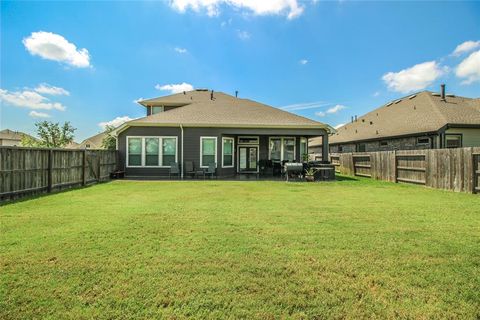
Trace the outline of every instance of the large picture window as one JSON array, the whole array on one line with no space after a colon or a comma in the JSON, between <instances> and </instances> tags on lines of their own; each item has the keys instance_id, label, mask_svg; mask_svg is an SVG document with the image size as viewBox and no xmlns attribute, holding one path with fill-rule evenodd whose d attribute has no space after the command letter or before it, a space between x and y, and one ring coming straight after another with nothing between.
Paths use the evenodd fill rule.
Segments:
<instances>
[{"instance_id":1,"label":"large picture window","mask_svg":"<svg viewBox=\"0 0 480 320\"><path fill-rule=\"evenodd\" d=\"M201 137L200 140L200 167L205 168L206 168L212 163L216 163L217 155L217 138L215 137Z\"/></svg>"},{"instance_id":2,"label":"large picture window","mask_svg":"<svg viewBox=\"0 0 480 320\"><path fill-rule=\"evenodd\" d=\"M234 151L234 139L232 138L226 138L226 137L222 139L222 151L223 155L222 162L222 167L227 168L233 167Z\"/></svg>"},{"instance_id":3,"label":"large picture window","mask_svg":"<svg viewBox=\"0 0 480 320\"><path fill-rule=\"evenodd\" d=\"M127 137L127 167L169 167L172 162L177 162L177 137Z\"/></svg>"},{"instance_id":4,"label":"large picture window","mask_svg":"<svg viewBox=\"0 0 480 320\"><path fill-rule=\"evenodd\" d=\"M162 141L163 141L162 146L162 165L165 166L170 166L171 164L176 162L176 138L163 138Z\"/></svg>"},{"instance_id":5,"label":"large picture window","mask_svg":"<svg viewBox=\"0 0 480 320\"><path fill-rule=\"evenodd\" d=\"M145 166L158 166L159 164L159 138L145 138Z\"/></svg>"},{"instance_id":6,"label":"large picture window","mask_svg":"<svg viewBox=\"0 0 480 320\"><path fill-rule=\"evenodd\" d=\"M129 138L128 141L128 164L132 166L141 166L142 164L142 138Z\"/></svg>"},{"instance_id":7,"label":"large picture window","mask_svg":"<svg viewBox=\"0 0 480 320\"><path fill-rule=\"evenodd\" d=\"M269 156L270 160L275 161L289 161L291 162L295 160L295 138L291 137L273 137L269 139Z\"/></svg>"}]
</instances>

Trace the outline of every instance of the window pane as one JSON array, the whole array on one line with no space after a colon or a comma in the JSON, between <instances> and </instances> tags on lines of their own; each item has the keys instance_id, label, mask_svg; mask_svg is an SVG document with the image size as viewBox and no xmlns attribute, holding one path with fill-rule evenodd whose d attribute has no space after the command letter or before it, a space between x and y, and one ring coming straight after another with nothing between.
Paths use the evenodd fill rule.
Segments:
<instances>
[{"instance_id":1,"label":"window pane","mask_svg":"<svg viewBox=\"0 0 480 320\"><path fill-rule=\"evenodd\" d=\"M233 159L232 155L224 155L224 166L232 166L233 164Z\"/></svg>"},{"instance_id":2,"label":"window pane","mask_svg":"<svg viewBox=\"0 0 480 320\"><path fill-rule=\"evenodd\" d=\"M163 138L162 149L162 165L165 166L169 166L176 161L176 139L172 138Z\"/></svg>"},{"instance_id":3,"label":"window pane","mask_svg":"<svg viewBox=\"0 0 480 320\"><path fill-rule=\"evenodd\" d=\"M461 147L461 137L459 136L447 136L449 135L445 136L446 140L446 147L449 148L456 148Z\"/></svg>"},{"instance_id":4,"label":"window pane","mask_svg":"<svg viewBox=\"0 0 480 320\"><path fill-rule=\"evenodd\" d=\"M213 155L203 155L202 158L202 164L203 166L207 166L211 163L215 163L215 156Z\"/></svg>"},{"instance_id":5,"label":"window pane","mask_svg":"<svg viewBox=\"0 0 480 320\"><path fill-rule=\"evenodd\" d=\"M270 139L270 147L269 145L270 153L270 159L276 161L280 161L281 159L281 139L277 138L273 139Z\"/></svg>"},{"instance_id":6,"label":"window pane","mask_svg":"<svg viewBox=\"0 0 480 320\"><path fill-rule=\"evenodd\" d=\"M129 138L128 141L128 161L129 165L134 166L140 166L141 164L142 143L142 142L141 138Z\"/></svg>"},{"instance_id":7,"label":"window pane","mask_svg":"<svg viewBox=\"0 0 480 320\"><path fill-rule=\"evenodd\" d=\"M145 138L145 149L146 153L145 160L145 165L148 166L156 166L158 165L159 145L159 139L157 138Z\"/></svg>"},{"instance_id":8,"label":"window pane","mask_svg":"<svg viewBox=\"0 0 480 320\"><path fill-rule=\"evenodd\" d=\"M155 106L157 107L152 107L152 114L156 114L164 111L164 107L162 106Z\"/></svg>"},{"instance_id":9,"label":"window pane","mask_svg":"<svg viewBox=\"0 0 480 320\"><path fill-rule=\"evenodd\" d=\"M303 138L301 138L300 145L300 154L303 158L303 155L307 154L307 139Z\"/></svg>"},{"instance_id":10,"label":"window pane","mask_svg":"<svg viewBox=\"0 0 480 320\"><path fill-rule=\"evenodd\" d=\"M284 141L284 149L283 160L293 161L294 160L294 156L295 140L293 139L286 138L282 141Z\"/></svg>"},{"instance_id":11,"label":"window pane","mask_svg":"<svg viewBox=\"0 0 480 320\"><path fill-rule=\"evenodd\" d=\"M232 153L233 145L233 141L229 139L225 140L224 141L223 149L224 155L231 155Z\"/></svg>"},{"instance_id":12,"label":"window pane","mask_svg":"<svg viewBox=\"0 0 480 320\"><path fill-rule=\"evenodd\" d=\"M205 155L214 155L215 153L215 139L208 138L204 138L203 140L202 138L202 154Z\"/></svg>"}]
</instances>

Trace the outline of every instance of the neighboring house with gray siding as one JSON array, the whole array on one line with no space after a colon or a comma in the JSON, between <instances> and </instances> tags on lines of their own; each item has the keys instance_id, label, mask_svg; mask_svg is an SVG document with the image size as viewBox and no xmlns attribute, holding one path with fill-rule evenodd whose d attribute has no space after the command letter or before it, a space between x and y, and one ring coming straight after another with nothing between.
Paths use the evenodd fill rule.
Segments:
<instances>
[{"instance_id":1,"label":"neighboring house with gray siding","mask_svg":"<svg viewBox=\"0 0 480 320\"><path fill-rule=\"evenodd\" d=\"M337 132L330 137L330 152L335 153L422 149L472 147L480 146L480 99L461 97L446 93L443 85L440 93L425 91L393 101L360 117L353 118L351 122L337 129ZM315 138L310 141L310 152L318 152L322 147L321 139Z\"/></svg>"},{"instance_id":2,"label":"neighboring house with gray siding","mask_svg":"<svg viewBox=\"0 0 480 320\"><path fill-rule=\"evenodd\" d=\"M216 175L220 177L230 177L239 174L258 174L264 164L278 164L288 161L302 161L302 155L307 153L308 139L317 136L325 136L328 144L328 134L334 130L328 125L286 112L276 108L247 99L243 99L222 93L200 89L138 102L146 108L146 117L130 121L115 130L121 165L125 170L127 176L148 176L155 177L168 176L171 163L177 163L181 170L181 174L186 176L184 163L193 163L195 170L204 170L212 163L216 165Z\"/></svg>"}]
</instances>

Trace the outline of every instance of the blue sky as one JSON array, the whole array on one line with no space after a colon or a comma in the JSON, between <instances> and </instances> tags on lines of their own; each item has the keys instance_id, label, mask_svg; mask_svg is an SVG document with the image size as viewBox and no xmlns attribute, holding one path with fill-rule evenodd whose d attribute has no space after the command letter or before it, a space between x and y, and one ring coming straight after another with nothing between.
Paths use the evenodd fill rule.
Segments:
<instances>
[{"instance_id":1,"label":"blue sky","mask_svg":"<svg viewBox=\"0 0 480 320\"><path fill-rule=\"evenodd\" d=\"M274 0L270 1L232 0L174 0L170 1L80 2L1 2L1 38L0 127L32 133L37 120L70 121L77 128L76 141L102 131L99 123L143 116L145 112L134 100L165 95L178 88L207 88L232 94L238 89L239 95L291 111L334 126L348 121L352 115L360 115L391 100L423 89L438 90L439 83L446 83L448 92L471 97L480 97L480 2L371 2Z\"/></svg>"}]
</instances>

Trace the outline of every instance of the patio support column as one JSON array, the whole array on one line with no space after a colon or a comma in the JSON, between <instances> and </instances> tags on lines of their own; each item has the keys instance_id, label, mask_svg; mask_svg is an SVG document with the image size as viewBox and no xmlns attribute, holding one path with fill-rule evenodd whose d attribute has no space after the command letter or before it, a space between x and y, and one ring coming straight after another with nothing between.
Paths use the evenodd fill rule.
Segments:
<instances>
[{"instance_id":1,"label":"patio support column","mask_svg":"<svg viewBox=\"0 0 480 320\"><path fill-rule=\"evenodd\" d=\"M322 162L328 162L329 160L329 156L328 158L329 152L329 147L328 136L328 132L325 132L323 136L322 137Z\"/></svg>"}]
</instances>

